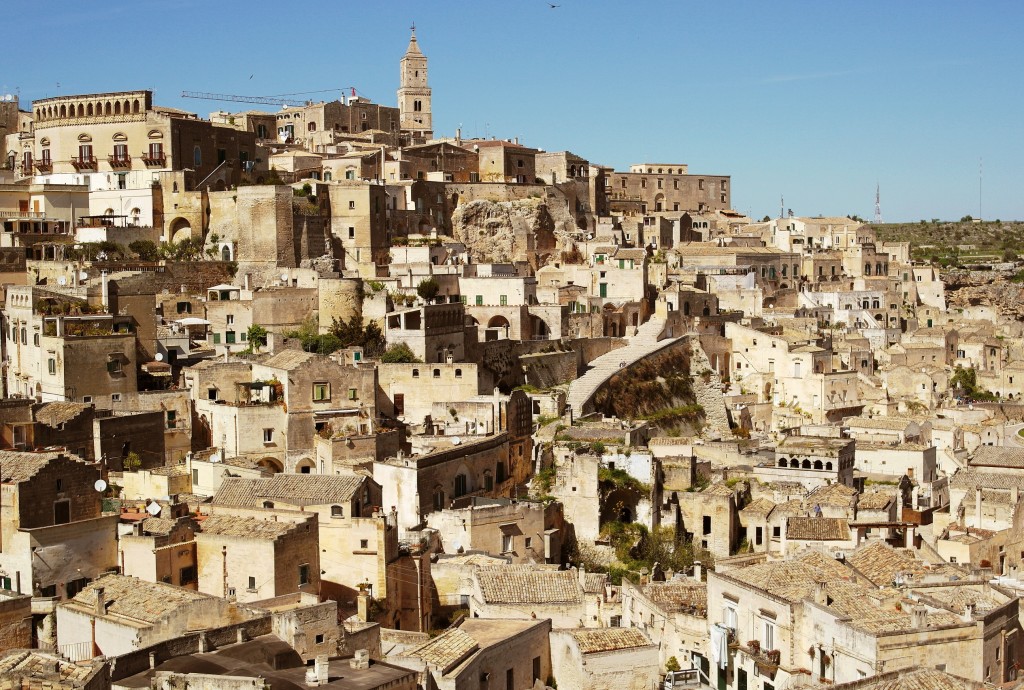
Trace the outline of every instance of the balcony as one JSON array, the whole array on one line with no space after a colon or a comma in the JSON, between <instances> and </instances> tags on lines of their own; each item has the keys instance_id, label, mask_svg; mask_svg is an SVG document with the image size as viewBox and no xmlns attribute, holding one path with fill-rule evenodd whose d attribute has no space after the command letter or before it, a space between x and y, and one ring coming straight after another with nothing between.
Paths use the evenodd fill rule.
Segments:
<instances>
[{"instance_id":1,"label":"balcony","mask_svg":"<svg viewBox=\"0 0 1024 690\"><path fill-rule=\"evenodd\" d=\"M146 166L165 167L166 158L162 151L158 153L144 153L140 156Z\"/></svg>"},{"instance_id":2,"label":"balcony","mask_svg":"<svg viewBox=\"0 0 1024 690\"><path fill-rule=\"evenodd\" d=\"M116 156L114 155L108 156L108 161L111 168L118 169L131 168L131 157L127 154Z\"/></svg>"},{"instance_id":3,"label":"balcony","mask_svg":"<svg viewBox=\"0 0 1024 690\"><path fill-rule=\"evenodd\" d=\"M80 156L76 157L71 157L71 165L78 171L87 170L91 170L95 171L97 168L97 159L93 156Z\"/></svg>"},{"instance_id":4,"label":"balcony","mask_svg":"<svg viewBox=\"0 0 1024 690\"><path fill-rule=\"evenodd\" d=\"M43 160L34 162L34 166L38 171L39 173L44 174L52 172L52 162L48 159Z\"/></svg>"}]
</instances>

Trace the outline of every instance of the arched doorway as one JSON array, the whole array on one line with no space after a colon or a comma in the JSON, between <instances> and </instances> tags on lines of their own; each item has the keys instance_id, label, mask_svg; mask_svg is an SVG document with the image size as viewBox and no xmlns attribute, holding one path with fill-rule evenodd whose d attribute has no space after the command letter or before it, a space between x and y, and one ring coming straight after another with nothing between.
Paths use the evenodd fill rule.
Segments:
<instances>
[{"instance_id":1,"label":"arched doorway","mask_svg":"<svg viewBox=\"0 0 1024 690\"><path fill-rule=\"evenodd\" d=\"M179 217L173 221L169 227L169 238L172 243L178 243L190 239L192 235L192 231L190 223L187 219Z\"/></svg>"},{"instance_id":2,"label":"arched doorway","mask_svg":"<svg viewBox=\"0 0 1024 690\"><path fill-rule=\"evenodd\" d=\"M315 463L310 458L304 458L297 463L296 464L295 469L296 473L307 474L315 474Z\"/></svg>"}]
</instances>

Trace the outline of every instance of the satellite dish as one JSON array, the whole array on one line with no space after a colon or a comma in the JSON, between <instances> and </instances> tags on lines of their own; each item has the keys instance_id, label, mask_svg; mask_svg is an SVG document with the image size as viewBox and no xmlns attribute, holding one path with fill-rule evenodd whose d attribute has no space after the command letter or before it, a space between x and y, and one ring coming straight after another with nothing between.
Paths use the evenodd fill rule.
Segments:
<instances>
[{"instance_id":1,"label":"satellite dish","mask_svg":"<svg viewBox=\"0 0 1024 690\"><path fill-rule=\"evenodd\" d=\"M98 479L94 484L94 489L98 492L104 492L107 488L107 482L102 479Z\"/></svg>"},{"instance_id":2,"label":"satellite dish","mask_svg":"<svg viewBox=\"0 0 1024 690\"><path fill-rule=\"evenodd\" d=\"M87 280L88 278L88 273L85 271L81 271L80 274L80 280Z\"/></svg>"},{"instance_id":3,"label":"satellite dish","mask_svg":"<svg viewBox=\"0 0 1024 690\"><path fill-rule=\"evenodd\" d=\"M151 502L146 508L146 510L151 516L156 517L161 513L161 506L155 502Z\"/></svg>"},{"instance_id":4,"label":"satellite dish","mask_svg":"<svg viewBox=\"0 0 1024 690\"><path fill-rule=\"evenodd\" d=\"M60 286L64 286L68 283L66 277L62 276L58 278L58 283Z\"/></svg>"},{"instance_id":5,"label":"satellite dish","mask_svg":"<svg viewBox=\"0 0 1024 690\"><path fill-rule=\"evenodd\" d=\"M220 462L221 459L219 454L212 454L209 459L211 463L215 463Z\"/></svg>"},{"instance_id":6,"label":"satellite dish","mask_svg":"<svg viewBox=\"0 0 1024 690\"><path fill-rule=\"evenodd\" d=\"M452 437L451 441L453 445L460 445L461 443L461 438L456 436L457 437Z\"/></svg>"},{"instance_id":7,"label":"satellite dish","mask_svg":"<svg viewBox=\"0 0 1024 690\"><path fill-rule=\"evenodd\" d=\"M287 281L289 276L288 275L287 273L282 273L281 276L281 280L283 281Z\"/></svg>"},{"instance_id":8,"label":"satellite dish","mask_svg":"<svg viewBox=\"0 0 1024 690\"><path fill-rule=\"evenodd\" d=\"M156 353L154 357L155 360L159 362L164 360L164 356L162 353Z\"/></svg>"}]
</instances>

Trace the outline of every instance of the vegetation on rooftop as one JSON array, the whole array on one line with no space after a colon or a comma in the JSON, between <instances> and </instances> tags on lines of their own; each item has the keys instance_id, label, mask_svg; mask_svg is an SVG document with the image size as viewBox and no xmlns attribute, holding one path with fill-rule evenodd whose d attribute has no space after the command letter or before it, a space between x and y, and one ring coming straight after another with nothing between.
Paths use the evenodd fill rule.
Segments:
<instances>
[{"instance_id":1,"label":"vegetation on rooftop","mask_svg":"<svg viewBox=\"0 0 1024 690\"><path fill-rule=\"evenodd\" d=\"M611 521L604 524L601 529L602 540L606 540L612 548L616 559L610 563L601 557L597 549L576 542L569 545L570 562L582 565L589 571L607 573L612 584L620 585L624 575L635 581L643 570L651 572L655 563L665 570L684 572L690 569L695 561L699 561L706 567L713 568L714 558L709 551L685 539L671 527L665 526L650 530L642 524Z\"/></svg>"},{"instance_id":2,"label":"vegetation on rooftop","mask_svg":"<svg viewBox=\"0 0 1024 690\"><path fill-rule=\"evenodd\" d=\"M958 366L949 382L949 387L960 396L977 401L997 401L998 397L986 390L979 387L977 383L977 374L974 368L965 368Z\"/></svg>"}]
</instances>

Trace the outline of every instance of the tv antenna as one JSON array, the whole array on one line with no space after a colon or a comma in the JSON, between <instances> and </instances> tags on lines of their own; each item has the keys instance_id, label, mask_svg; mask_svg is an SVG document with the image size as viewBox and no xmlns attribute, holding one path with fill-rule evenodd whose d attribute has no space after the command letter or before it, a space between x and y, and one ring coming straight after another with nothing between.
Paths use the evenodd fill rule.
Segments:
<instances>
[{"instance_id":1,"label":"tv antenna","mask_svg":"<svg viewBox=\"0 0 1024 690\"><path fill-rule=\"evenodd\" d=\"M874 222L879 225L882 221L880 203L880 186L876 181L876 194L874 216Z\"/></svg>"}]
</instances>

